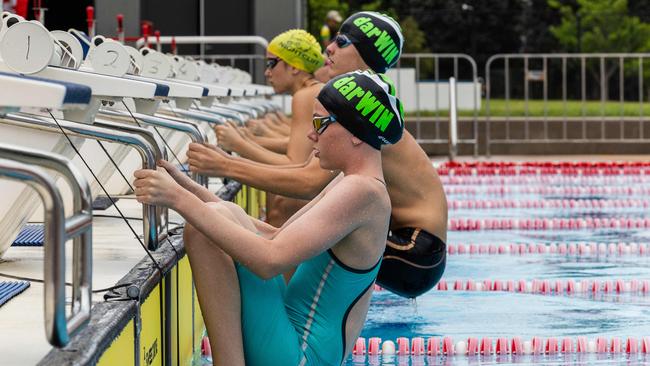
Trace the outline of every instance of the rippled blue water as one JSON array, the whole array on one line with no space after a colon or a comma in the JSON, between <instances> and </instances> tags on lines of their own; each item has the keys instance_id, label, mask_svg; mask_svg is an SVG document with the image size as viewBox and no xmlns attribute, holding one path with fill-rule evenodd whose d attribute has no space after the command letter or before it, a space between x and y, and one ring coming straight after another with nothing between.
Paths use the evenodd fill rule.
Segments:
<instances>
[{"instance_id":1,"label":"rippled blue water","mask_svg":"<svg viewBox=\"0 0 650 366\"><path fill-rule=\"evenodd\" d=\"M454 342L472 337L510 338L517 336L526 341L533 337L570 337L585 336L592 339L597 336L622 338L650 336L650 295L634 294L600 294L548 295L502 292L472 292L432 290L415 301L404 299L385 291L374 294L367 320L361 336L394 340L398 337L453 336ZM552 279L650 279L650 256L589 256L581 257L555 254L499 255L449 255L444 279L449 283L459 279L489 280ZM487 365L491 364L606 365L620 364L633 365L650 364L650 356L619 356L588 354L587 355L468 357L462 356L444 357L352 356L346 365ZM613 229L571 231L497 231L449 232L448 243L474 243L478 245L516 243L627 242L650 243L650 231L646 229L612 230ZM449 210L450 218L542 218L591 216L596 217L645 217L649 214L642 208L612 208L599 210L589 209L497 209ZM516 200L545 199L649 199L645 197L617 196L613 195L565 197L513 193L499 196L477 195L449 195L447 199L512 199ZM597 184L601 186L638 186L645 183L626 181L625 176L615 182L580 180L560 182L564 186Z\"/></svg>"}]
</instances>

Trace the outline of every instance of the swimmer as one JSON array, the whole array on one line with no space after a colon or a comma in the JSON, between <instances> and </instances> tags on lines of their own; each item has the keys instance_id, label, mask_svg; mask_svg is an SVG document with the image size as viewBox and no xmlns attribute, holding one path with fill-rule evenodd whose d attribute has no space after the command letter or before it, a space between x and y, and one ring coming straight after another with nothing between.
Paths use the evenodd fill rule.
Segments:
<instances>
[{"instance_id":1,"label":"swimmer","mask_svg":"<svg viewBox=\"0 0 650 366\"><path fill-rule=\"evenodd\" d=\"M320 45L312 35L302 29L293 29L280 34L271 41L267 49L265 77L277 94L287 93L292 95L292 117L289 125L282 123L276 126L290 126L288 140L284 137L264 140L267 147L275 146L276 148L266 148L241 134L234 125L224 125L216 127L217 143L226 150L234 152L249 160L252 170L255 162L276 165L304 164L311 154L313 142L306 138L311 128L311 120L313 113L313 101L323 85L314 78L313 72L322 66L323 62ZM273 195L268 195L267 200L267 222L275 226L280 226L309 201ZM286 142L286 153L275 152Z\"/></svg>"},{"instance_id":2,"label":"swimmer","mask_svg":"<svg viewBox=\"0 0 650 366\"><path fill-rule=\"evenodd\" d=\"M410 298L421 295L435 286L442 276L446 265L447 202L441 181L426 154L407 130L400 142L382 149L383 170L392 204L391 231L386 243L386 250L378 278L378 284L399 295ZM328 58L324 64L332 77L356 69L384 72L395 64L399 58L403 42L400 27L391 17L374 12L359 12L349 17L343 24L334 42L327 47ZM265 191L297 198L310 199L317 195L338 173L320 169L317 161L310 161L306 166L281 169L269 166L259 166L251 170L237 158L230 158L199 144L191 144L188 153L190 168L194 172L214 176L225 176Z\"/></svg>"},{"instance_id":3,"label":"swimmer","mask_svg":"<svg viewBox=\"0 0 650 366\"><path fill-rule=\"evenodd\" d=\"M333 79L320 92L314 106L313 127L309 134L322 169L342 171L342 176L330 184L312 201L278 229L246 215L242 209L230 202L208 203L182 187L163 170L140 170L136 172L135 193L139 202L165 206L178 211L186 220L184 242L191 266L199 301L213 351L214 364L231 366L338 365L345 361L362 329L384 249L390 218L390 201L383 178L380 149L382 145L396 143L402 135L403 121L400 105L385 78L373 73L357 71ZM353 82L391 114L379 124L368 114L359 109L360 99L346 100L344 86ZM281 274L297 265L297 271L287 284ZM160 162L167 169L170 164Z\"/></svg>"},{"instance_id":4,"label":"swimmer","mask_svg":"<svg viewBox=\"0 0 650 366\"><path fill-rule=\"evenodd\" d=\"M289 139L287 143L286 154L279 154L264 148L246 139L231 125L224 125L216 127L218 144L228 151L233 151L245 158L258 162L276 165L285 165L301 163L307 160L312 150L312 142L305 138L311 127L311 117L313 113L313 101L323 84L315 79L313 73L322 66L324 62L319 44L313 36L304 30L294 29L280 34L271 41L267 49L265 75L268 82L277 94L287 93L293 96L291 108L292 114L289 130Z\"/></svg>"}]
</instances>

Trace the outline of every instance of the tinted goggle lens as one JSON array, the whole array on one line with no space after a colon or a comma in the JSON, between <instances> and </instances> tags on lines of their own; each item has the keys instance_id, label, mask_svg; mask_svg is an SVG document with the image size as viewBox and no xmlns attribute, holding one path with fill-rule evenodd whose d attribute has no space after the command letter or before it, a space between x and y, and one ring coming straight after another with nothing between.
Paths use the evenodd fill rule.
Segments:
<instances>
[{"instance_id":1,"label":"tinted goggle lens","mask_svg":"<svg viewBox=\"0 0 650 366\"><path fill-rule=\"evenodd\" d=\"M278 58L267 58L266 61L266 69L272 69L279 63L280 59Z\"/></svg>"},{"instance_id":2,"label":"tinted goggle lens","mask_svg":"<svg viewBox=\"0 0 650 366\"><path fill-rule=\"evenodd\" d=\"M344 48L352 44L352 42L346 35L342 34L338 34L335 38L335 42L339 48Z\"/></svg>"},{"instance_id":3,"label":"tinted goggle lens","mask_svg":"<svg viewBox=\"0 0 650 366\"><path fill-rule=\"evenodd\" d=\"M313 119L313 123L314 129L317 133L318 134L322 134L322 132L326 129L328 125L334 122L335 122L335 120L333 116L325 116L323 117L314 117Z\"/></svg>"}]
</instances>

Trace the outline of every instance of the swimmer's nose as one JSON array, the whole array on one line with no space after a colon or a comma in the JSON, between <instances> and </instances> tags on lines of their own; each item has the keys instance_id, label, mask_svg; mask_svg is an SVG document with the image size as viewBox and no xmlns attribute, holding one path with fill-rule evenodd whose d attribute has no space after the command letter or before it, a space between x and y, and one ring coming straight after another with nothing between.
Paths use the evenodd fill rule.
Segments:
<instances>
[{"instance_id":1,"label":"swimmer's nose","mask_svg":"<svg viewBox=\"0 0 650 366\"><path fill-rule=\"evenodd\" d=\"M318 135L317 133L313 128L308 134L307 136L310 140L314 142L318 142Z\"/></svg>"},{"instance_id":2,"label":"swimmer's nose","mask_svg":"<svg viewBox=\"0 0 650 366\"><path fill-rule=\"evenodd\" d=\"M336 42L331 42L326 48L326 52L327 56L331 56L334 52L334 50L337 46L336 47Z\"/></svg>"}]
</instances>

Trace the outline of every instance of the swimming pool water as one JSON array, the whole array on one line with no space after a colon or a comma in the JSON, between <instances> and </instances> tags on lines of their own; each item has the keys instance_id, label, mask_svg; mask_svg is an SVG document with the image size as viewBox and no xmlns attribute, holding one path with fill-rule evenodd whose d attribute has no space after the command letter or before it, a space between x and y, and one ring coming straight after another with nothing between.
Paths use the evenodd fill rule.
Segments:
<instances>
[{"instance_id":1,"label":"swimming pool water","mask_svg":"<svg viewBox=\"0 0 650 366\"><path fill-rule=\"evenodd\" d=\"M396 337L453 337L454 342L473 337L479 338L518 337L528 341L533 337L588 337L621 338L623 342L629 337L643 338L650 335L650 294L634 293L600 293L552 294L548 295L512 292L476 291L442 291L434 289L414 301L401 298L386 291L375 292L361 337L379 337L395 341ZM540 279L583 280L637 280L650 279L650 255L590 255L582 256L546 253L519 255L456 254L448 256L444 278L450 286L456 280L527 280ZM650 185L650 177L627 176L609 177L598 176L582 177L538 175L526 177L527 183L509 184L507 177L480 176L456 181L443 177L447 191L457 192L459 187L468 188L476 193L448 193L448 200L542 200L575 199L580 200L649 199L642 191ZM577 365L650 364L650 354L617 355L605 354L560 354L556 355L450 356L350 356L346 365L419 365L566 364ZM650 243L650 229L528 230L454 231L448 232L448 243L477 245L521 243L578 243L582 242L613 243L623 242ZM449 211L449 219L511 218L515 219L600 217L619 217L642 218L650 217L644 207L609 208L544 208L454 209ZM530 193L534 188L545 187L540 191L561 191L565 187L591 187L615 193L561 195ZM639 190L640 194L620 194L621 187ZM500 194L489 193L502 188L511 192Z\"/></svg>"}]
</instances>

